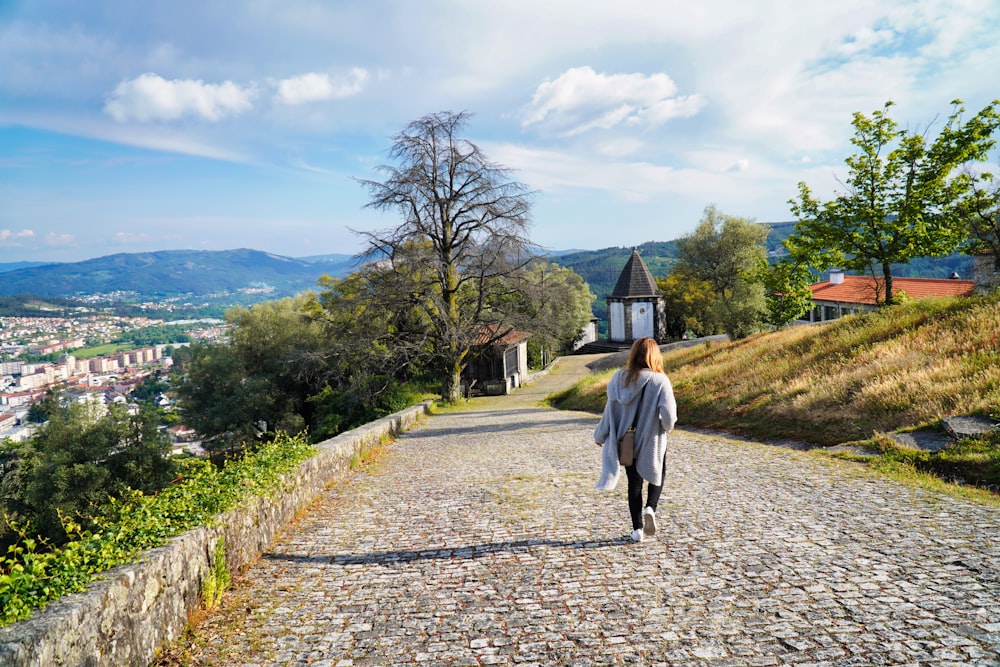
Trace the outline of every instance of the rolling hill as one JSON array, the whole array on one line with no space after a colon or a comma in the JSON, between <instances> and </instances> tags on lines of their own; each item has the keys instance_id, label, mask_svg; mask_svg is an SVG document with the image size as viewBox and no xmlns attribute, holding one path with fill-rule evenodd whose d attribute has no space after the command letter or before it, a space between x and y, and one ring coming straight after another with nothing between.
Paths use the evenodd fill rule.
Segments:
<instances>
[{"instance_id":1,"label":"rolling hill","mask_svg":"<svg viewBox=\"0 0 1000 667\"><path fill-rule=\"evenodd\" d=\"M296 294L313 287L321 275L344 276L356 267L350 255L329 255L318 258L296 259L248 249L225 251L174 250L143 253L121 253L74 263L63 263L17 268L0 273L0 295L30 294L47 297L54 296L65 297L126 292L140 297L159 298L188 295L203 296L244 291L254 291L267 294L272 298Z\"/></svg>"},{"instance_id":2,"label":"rolling hill","mask_svg":"<svg viewBox=\"0 0 1000 667\"><path fill-rule=\"evenodd\" d=\"M320 275L343 277L357 268L356 257L345 254L332 254L298 258L292 258L249 249L222 251L175 250L111 255L74 263L43 264L27 262L0 265L0 296L25 295L70 298L84 296L127 293L130 300L145 300L187 296L212 297L215 302L236 302L228 295L241 295L240 302L259 301L293 295L315 287ZM584 278L597 298L594 305L595 316L605 318L606 300L631 252L632 247L611 247L600 250L557 250L546 253L553 262L572 269ZM971 273L971 257L955 254L940 258L919 258L907 265L895 267L895 275L907 277L947 277L953 270L966 277ZM677 259L677 241L643 243L638 246L641 256L655 277L666 276ZM783 251L781 243L793 230L794 222L766 223L771 229L766 245L769 257L779 257Z\"/></svg>"}]
</instances>

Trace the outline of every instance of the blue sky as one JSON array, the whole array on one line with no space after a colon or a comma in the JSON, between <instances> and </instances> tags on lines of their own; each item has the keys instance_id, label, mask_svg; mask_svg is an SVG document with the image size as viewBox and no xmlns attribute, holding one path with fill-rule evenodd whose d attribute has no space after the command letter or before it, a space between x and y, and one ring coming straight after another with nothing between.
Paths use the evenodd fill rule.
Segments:
<instances>
[{"instance_id":1,"label":"blue sky","mask_svg":"<svg viewBox=\"0 0 1000 667\"><path fill-rule=\"evenodd\" d=\"M185 248L216 250L245 247L291 256L358 252L363 242L352 230L388 228L398 221L364 208L367 195L355 179L373 177L373 167L385 162L392 135L412 119L443 110L473 112L466 136L535 191L531 239L551 249L600 248L670 240L692 231L707 205L763 222L793 220L787 203L803 179L823 198L833 195L850 149L851 113L875 111L891 98L900 125L918 129L948 116L952 99L963 98L970 115L1000 95L1000 3L993 0L845 0L819 3L796 0L490 0L372 0L353 2L310 0L80 0L0 2L0 261L74 261L113 253Z\"/></svg>"}]
</instances>

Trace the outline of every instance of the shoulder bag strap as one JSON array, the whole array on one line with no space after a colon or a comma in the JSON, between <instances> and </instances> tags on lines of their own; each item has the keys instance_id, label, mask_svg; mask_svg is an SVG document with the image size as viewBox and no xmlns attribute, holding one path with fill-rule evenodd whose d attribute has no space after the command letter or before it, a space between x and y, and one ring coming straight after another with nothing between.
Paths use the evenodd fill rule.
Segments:
<instances>
[{"instance_id":1,"label":"shoulder bag strap","mask_svg":"<svg viewBox=\"0 0 1000 667\"><path fill-rule=\"evenodd\" d=\"M629 430L635 431L637 423L642 400L646 386L645 383L641 390L640 395L637 402L637 405L632 424Z\"/></svg>"}]
</instances>

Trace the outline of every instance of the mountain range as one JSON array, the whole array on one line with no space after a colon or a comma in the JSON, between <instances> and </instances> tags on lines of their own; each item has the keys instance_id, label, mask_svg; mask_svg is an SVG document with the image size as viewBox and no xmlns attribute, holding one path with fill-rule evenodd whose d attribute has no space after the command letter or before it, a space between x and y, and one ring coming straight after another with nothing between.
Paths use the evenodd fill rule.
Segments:
<instances>
[{"instance_id":1,"label":"mountain range","mask_svg":"<svg viewBox=\"0 0 1000 667\"><path fill-rule=\"evenodd\" d=\"M306 258L291 258L249 249L224 251L173 250L142 253L122 253L76 262L22 266L0 265L0 295L28 294L46 297L75 297L87 295L125 293L141 298L162 298L188 295L206 296L249 291L275 297L294 295L314 286L321 275L342 276L354 270L358 263L352 255L328 255Z\"/></svg>"},{"instance_id":2,"label":"mountain range","mask_svg":"<svg viewBox=\"0 0 1000 667\"><path fill-rule=\"evenodd\" d=\"M357 268L359 261L354 255L334 254L292 258L250 249L221 251L175 250L139 253L120 253L72 263L52 263L22 262L0 265L0 296L28 294L46 297L71 297L123 293L142 298L160 298L190 295L201 297L249 290L273 298L296 294L314 287L319 276L343 277ZM596 295L601 299L610 292L631 251L630 247L610 247L600 250L550 250L543 253L557 263L575 270L588 282ZM645 243L639 247L641 255L655 276L665 276L677 255L676 241ZM775 246L786 236L792 222L772 225Z\"/></svg>"},{"instance_id":3,"label":"mountain range","mask_svg":"<svg viewBox=\"0 0 1000 667\"><path fill-rule=\"evenodd\" d=\"M194 297L220 304L248 303L294 295L313 288L320 276L344 277L360 265L356 255L336 254L292 258L249 249L222 251L175 250L140 253L121 253L73 263L48 263L22 262L0 265L0 296L26 295L69 298L116 294L124 301L158 300L180 297ZM600 250L557 250L544 253L555 263L573 269L584 278L597 298L594 307L595 314L601 316L605 309L605 299L612 291L620 272L632 251L632 247L611 247ZM966 277L971 272L971 258L956 254L940 258L919 258L906 265L893 268L897 275L915 277L947 277L953 270ZM677 241L643 243L637 249L654 276L665 276L678 257ZM772 258L783 253L781 242L793 231L795 222L765 223L771 229L765 249Z\"/></svg>"}]
</instances>

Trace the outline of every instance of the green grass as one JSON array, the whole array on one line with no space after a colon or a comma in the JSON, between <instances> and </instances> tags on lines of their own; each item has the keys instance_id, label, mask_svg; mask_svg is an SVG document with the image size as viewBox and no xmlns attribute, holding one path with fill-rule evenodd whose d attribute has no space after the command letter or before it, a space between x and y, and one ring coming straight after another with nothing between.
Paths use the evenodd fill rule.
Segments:
<instances>
[{"instance_id":1,"label":"green grass","mask_svg":"<svg viewBox=\"0 0 1000 667\"><path fill-rule=\"evenodd\" d=\"M925 299L890 307L871 314L847 317L827 323L793 327L732 342L708 344L665 353L664 363L675 389L680 425L726 430L761 439L792 439L820 447L851 442L877 449L881 463L985 488L1000 489L1000 438L952 446L938 454L892 446L883 434L900 430L935 427L948 415L977 414L1000 418L1000 294L968 299ZM596 375L550 400L560 408L601 412L610 372Z\"/></svg>"}]
</instances>

